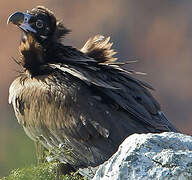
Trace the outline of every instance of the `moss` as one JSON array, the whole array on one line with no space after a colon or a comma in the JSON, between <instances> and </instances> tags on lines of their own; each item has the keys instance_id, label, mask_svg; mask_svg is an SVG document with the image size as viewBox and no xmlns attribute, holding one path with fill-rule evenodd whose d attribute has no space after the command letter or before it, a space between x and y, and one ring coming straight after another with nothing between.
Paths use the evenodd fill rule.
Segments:
<instances>
[{"instance_id":1,"label":"moss","mask_svg":"<svg viewBox=\"0 0 192 180\"><path fill-rule=\"evenodd\" d=\"M60 175L57 173L58 163L45 163L38 166L21 169L12 170L9 176L7 177L2 178L1 180L86 180L86 178L79 175L78 172L72 173L69 175Z\"/></svg>"}]
</instances>

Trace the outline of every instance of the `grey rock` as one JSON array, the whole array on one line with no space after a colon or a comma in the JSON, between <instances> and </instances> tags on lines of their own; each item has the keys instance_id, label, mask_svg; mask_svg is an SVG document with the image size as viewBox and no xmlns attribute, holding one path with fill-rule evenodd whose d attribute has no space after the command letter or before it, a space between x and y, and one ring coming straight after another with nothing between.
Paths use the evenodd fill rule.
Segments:
<instances>
[{"instance_id":1,"label":"grey rock","mask_svg":"<svg viewBox=\"0 0 192 180\"><path fill-rule=\"evenodd\" d=\"M101 165L94 176L93 180L157 180L192 180L192 137L190 136L177 133L167 132L159 134L135 134L128 137L120 146L117 152L107 161Z\"/></svg>"}]
</instances>

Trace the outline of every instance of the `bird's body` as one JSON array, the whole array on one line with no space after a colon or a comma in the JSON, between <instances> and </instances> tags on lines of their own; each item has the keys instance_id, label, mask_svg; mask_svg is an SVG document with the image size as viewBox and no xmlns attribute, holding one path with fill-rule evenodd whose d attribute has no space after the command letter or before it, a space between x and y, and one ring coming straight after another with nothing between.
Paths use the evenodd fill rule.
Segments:
<instances>
[{"instance_id":1,"label":"bird's body","mask_svg":"<svg viewBox=\"0 0 192 180\"><path fill-rule=\"evenodd\" d=\"M25 29L20 48L21 57L19 62L24 69L24 71L12 84L10 88L9 102L12 103L18 120L23 127L28 136L35 141L39 141L45 147L52 150L53 154L57 154L59 160L70 165L75 169L98 166L110 157L115 152L122 141L128 136L134 133L140 133L172 131L177 131L165 117L161 111L158 102L154 99L149 91L151 87L146 83L131 77L132 71L126 71L121 68L112 56L115 52L110 49L112 44L108 42L110 40L101 36L96 36L88 41L81 51L71 47L63 45L60 41L61 36L65 35L69 31L58 23L53 31L42 35L38 30L33 27L31 21L31 26L34 32ZM31 11L31 15L39 17L41 13L46 15L52 12L40 7ZM52 13L49 17L54 18Z\"/></svg>"}]
</instances>

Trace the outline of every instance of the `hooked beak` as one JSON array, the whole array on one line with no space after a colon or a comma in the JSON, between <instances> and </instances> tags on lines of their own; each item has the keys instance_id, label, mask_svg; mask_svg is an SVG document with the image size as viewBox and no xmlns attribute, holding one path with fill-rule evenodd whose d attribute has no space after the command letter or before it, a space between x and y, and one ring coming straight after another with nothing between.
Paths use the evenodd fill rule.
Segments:
<instances>
[{"instance_id":1,"label":"hooked beak","mask_svg":"<svg viewBox=\"0 0 192 180\"><path fill-rule=\"evenodd\" d=\"M30 26L29 21L31 17L31 15L27 13L17 12L9 16L8 21L7 19L7 24L12 23L19 27L20 28L24 31L27 32L31 32L36 33L37 31Z\"/></svg>"}]
</instances>

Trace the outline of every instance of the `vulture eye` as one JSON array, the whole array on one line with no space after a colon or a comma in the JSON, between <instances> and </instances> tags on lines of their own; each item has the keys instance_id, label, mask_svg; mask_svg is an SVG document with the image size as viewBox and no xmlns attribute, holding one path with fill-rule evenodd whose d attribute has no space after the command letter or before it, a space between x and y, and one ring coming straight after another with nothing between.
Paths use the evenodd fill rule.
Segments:
<instances>
[{"instance_id":1,"label":"vulture eye","mask_svg":"<svg viewBox=\"0 0 192 180\"><path fill-rule=\"evenodd\" d=\"M36 27L40 29L41 28L43 28L43 21L39 19L39 20L36 21Z\"/></svg>"}]
</instances>

